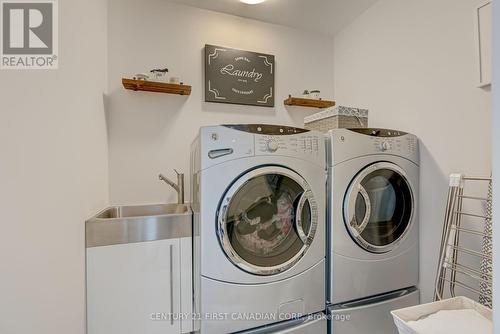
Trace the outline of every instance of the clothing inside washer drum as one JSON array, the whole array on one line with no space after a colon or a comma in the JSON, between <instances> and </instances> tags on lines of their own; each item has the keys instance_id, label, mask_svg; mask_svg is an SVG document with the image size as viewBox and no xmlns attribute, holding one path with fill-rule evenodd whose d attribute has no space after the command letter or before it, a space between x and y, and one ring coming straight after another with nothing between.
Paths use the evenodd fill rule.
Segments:
<instances>
[{"instance_id":1,"label":"clothing inside washer drum","mask_svg":"<svg viewBox=\"0 0 500 334\"><path fill-rule=\"evenodd\" d=\"M226 224L231 245L238 255L246 261L255 265L265 267L280 265L297 255L304 245L294 228L296 206L304 191L302 187L292 179L279 175L263 175L252 179L241 187L231 200L227 212ZM304 231L308 231L310 227L311 213L309 203L306 203L305 208L302 212L301 220Z\"/></svg>"}]
</instances>

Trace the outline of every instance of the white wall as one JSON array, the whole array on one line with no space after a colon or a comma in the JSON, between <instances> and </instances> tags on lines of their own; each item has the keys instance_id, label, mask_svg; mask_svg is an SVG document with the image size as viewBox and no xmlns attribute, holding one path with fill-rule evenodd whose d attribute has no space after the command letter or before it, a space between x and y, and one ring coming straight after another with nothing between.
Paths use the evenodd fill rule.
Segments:
<instances>
[{"instance_id":1,"label":"white wall","mask_svg":"<svg viewBox=\"0 0 500 334\"><path fill-rule=\"evenodd\" d=\"M493 198L493 216L497 218L500 211L500 182L496 181L500 176L500 86L499 84L500 80L500 51L500 3L494 0L493 5L493 59L495 60L493 63L493 116L492 129L497 131L493 131L493 177L494 181ZM494 295L493 299L497 304L500 299L500 266L497 264L500 263L500 225L493 223L493 267L494 271L493 276L493 291ZM494 307L494 333L500 333L500 307Z\"/></svg>"},{"instance_id":2,"label":"white wall","mask_svg":"<svg viewBox=\"0 0 500 334\"><path fill-rule=\"evenodd\" d=\"M0 71L0 228L0 334L25 334L84 333L85 244L84 221L89 215L107 205L108 197L106 128L102 94L105 88L106 2L101 0L59 1L59 60L60 70Z\"/></svg>"},{"instance_id":3,"label":"white wall","mask_svg":"<svg viewBox=\"0 0 500 334\"><path fill-rule=\"evenodd\" d=\"M446 198L448 173L462 172L474 175L489 175L491 162L490 93L475 87L475 58L473 8L484 0L418 0L380 0L334 38L335 98L341 104L370 108L370 126L393 128L412 132L421 138L421 193L420 197L421 247L421 283L423 302L432 299L435 272Z\"/></svg>"},{"instance_id":4,"label":"white wall","mask_svg":"<svg viewBox=\"0 0 500 334\"><path fill-rule=\"evenodd\" d=\"M184 171L188 180L190 144L200 126L227 123L273 123L302 125L303 117L312 113L303 109L284 109L283 100L289 94L299 94L305 89L319 88L326 97L333 98L333 44L330 38L306 33L293 29L171 3L161 0L110 0L109 16L109 97L110 179L111 201L117 203L131 203L177 201L175 192L156 178L159 171L175 179L173 168ZM276 108L251 107L208 103L204 103L203 62L203 48L206 43L274 54L276 58ZM193 86L192 95L188 98L164 94L127 91L121 86L121 78L145 71L158 66L167 66L173 75L180 76L184 82Z\"/></svg>"}]
</instances>

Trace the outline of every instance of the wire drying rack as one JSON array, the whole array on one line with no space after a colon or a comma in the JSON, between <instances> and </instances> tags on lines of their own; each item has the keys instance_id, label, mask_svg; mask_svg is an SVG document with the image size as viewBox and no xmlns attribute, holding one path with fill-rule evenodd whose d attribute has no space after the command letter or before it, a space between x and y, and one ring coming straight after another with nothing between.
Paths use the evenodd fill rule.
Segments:
<instances>
[{"instance_id":1,"label":"wire drying rack","mask_svg":"<svg viewBox=\"0 0 500 334\"><path fill-rule=\"evenodd\" d=\"M435 301L443 299L448 295L452 297L459 295L464 295L473 299L485 306L492 308L492 177L467 177L461 174L451 174L441 244L438 268L435 285Z\"/></svg>"}]
</instances>

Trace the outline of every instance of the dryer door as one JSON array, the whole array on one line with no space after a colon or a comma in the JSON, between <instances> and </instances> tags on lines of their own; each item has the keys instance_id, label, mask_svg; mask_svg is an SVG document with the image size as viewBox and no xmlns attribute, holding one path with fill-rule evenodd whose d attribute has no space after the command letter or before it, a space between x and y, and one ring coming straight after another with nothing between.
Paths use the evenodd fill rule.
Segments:
<instances>
[{"instance_id":1,"label":"dryer door","mask_svg":"<svg viewBox=\"0 0 500 334\"><path fill-rule=\"evenodd\" d=\"M300 260L311 244L314 238L318 220L317 206L312 192L306 181L298 174L288 169L277 166L271 166L255 169L241 176L226 192L219 206L217 217L217 227L220 243L229 259L241 269L256 275L273 275L287 270Z\"/></svg>"},{"instance_id":2,"label":"dryer door","mask_svg":"<svg viewBox=\"0 0 500 334\"><path fill-rule=\"evenodd\" d=\"M404 170L395 164L387 162L379 162L368 166L358 173L351 183L346 193L344 201L344 221L351 236L359 246L370 252L379 253L385 253L395 248L403 239L409 230L412 219L414 207L414 201L412 189Z\"/></svg>"}]
</instances>

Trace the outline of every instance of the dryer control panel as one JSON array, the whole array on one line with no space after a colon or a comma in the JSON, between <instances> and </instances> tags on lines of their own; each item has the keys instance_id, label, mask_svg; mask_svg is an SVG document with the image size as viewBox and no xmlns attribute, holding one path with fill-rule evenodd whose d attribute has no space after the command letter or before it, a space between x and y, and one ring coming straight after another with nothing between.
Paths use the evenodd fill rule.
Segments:
<instances>
[{"instance_id":1,"label":"dryer control panel","mask_svg":"<svg viewBox=\"0 0 500 334\"><path fill-rule=\"evenodd\" d=\"M402 131L385 129L336 129L329 132L330 141L329 160L330 165L361 156L376 154L387 154L400 156L419 164L419 159L418 138L414 135Z\"/></svg>"},{"instance_id":2,"label":"dryer control panel","mask_svg":"<svg viewBox=\"0 0 500 334\"><path fill-rule=\"evenodd\" d=\"M372 138L372 144L375 151L384 152L391 152L400 153L408 151L410 153L415 153L417 149L417 141L415 137L411 136L402 136L404 137L388 138Z\"/></svg>"}]
</instances>

